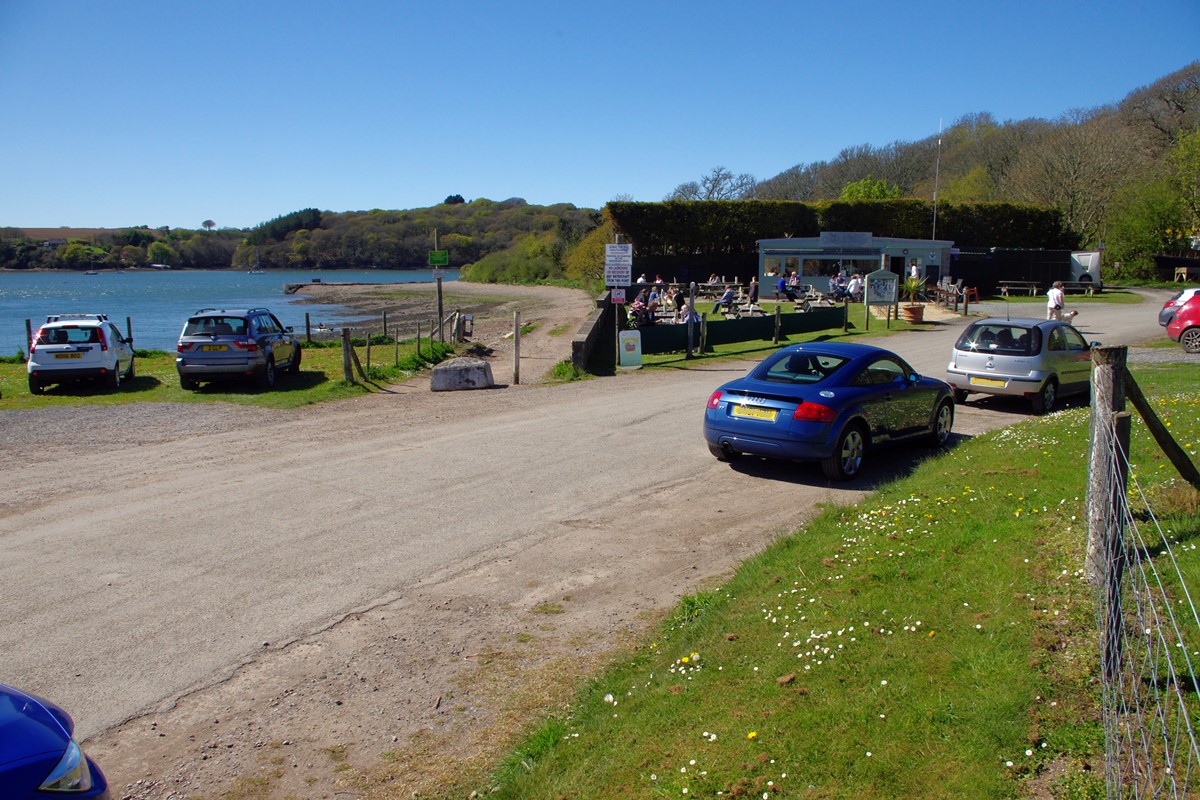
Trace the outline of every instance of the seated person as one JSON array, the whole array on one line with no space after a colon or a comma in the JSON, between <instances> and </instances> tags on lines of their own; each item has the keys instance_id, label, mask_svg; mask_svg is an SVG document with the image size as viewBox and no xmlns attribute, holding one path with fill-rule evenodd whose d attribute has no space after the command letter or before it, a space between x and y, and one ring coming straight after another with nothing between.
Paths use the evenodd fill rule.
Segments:
<instances>
[{"instance_id":1,"label":"seated person","mask_svg":"<svg viewBox=\"0 0 1200 800\"><path fill-rule=\"evenodd\" d=\"M718 312L724 305L728 311L732 306L734 301L734 291L732 287L727 287L721 297L716 302L713 309L714 314Z\"/></svg>"},{"instance_id":2,"label":"seated person","mask_svg":"<svg viewBox=\"0 0 1200 800\"><path fill-rule=\"evenodd\" d=\"M784 294L789 301L796 301L796 296L795 287L790 283L786 277L781 276L776 287L775 297L777 301L780 294Z\"/></svg>"}]
</instances>

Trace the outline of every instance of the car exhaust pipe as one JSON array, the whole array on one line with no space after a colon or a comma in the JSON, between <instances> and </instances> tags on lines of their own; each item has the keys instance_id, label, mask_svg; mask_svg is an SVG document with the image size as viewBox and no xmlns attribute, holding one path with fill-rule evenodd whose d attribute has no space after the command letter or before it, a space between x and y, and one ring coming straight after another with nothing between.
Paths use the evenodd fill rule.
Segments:
<instances>
[{"instance_id":1,"label":"car exhaust pipe","mask_svg":"<svg viewBox=\"0 0 1200 800\"><path fill-rule=\"evenodd\" d=\"M722 451L726 456L731 458L736 455L735 451L733 449L730 444L726 441L727 442L722 442L721 447Z\"/></svg>"}]
</instances>

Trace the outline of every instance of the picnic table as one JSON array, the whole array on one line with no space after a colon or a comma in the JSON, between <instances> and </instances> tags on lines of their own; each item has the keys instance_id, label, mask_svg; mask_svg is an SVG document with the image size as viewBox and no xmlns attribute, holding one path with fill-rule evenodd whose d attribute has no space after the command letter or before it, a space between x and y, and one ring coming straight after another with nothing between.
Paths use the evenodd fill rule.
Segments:
<instances>
[{"instance_id":1,"label":"picnic table","mask_svg":"<svg viewBox=\"0 0 1200 800\"><path fill-rule=\"evenodd\" d=\"M1009 296L1016 293L1024 293L1031 297L1037 294L1040 285L1035 281L1021 281L1014 280L1010 281L998 281L1000 291L1003 296Z\"/></svg>"}]
</instances>

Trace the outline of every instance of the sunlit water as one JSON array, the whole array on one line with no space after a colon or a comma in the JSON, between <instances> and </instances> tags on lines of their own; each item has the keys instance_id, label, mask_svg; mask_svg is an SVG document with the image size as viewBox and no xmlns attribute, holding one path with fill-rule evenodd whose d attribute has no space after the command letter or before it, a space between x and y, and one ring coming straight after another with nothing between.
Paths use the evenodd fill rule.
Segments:
<instances>
[{"instance_id":1,"label":"sunlit water","mask_svg":"<svg viewBox=\"0 0 1200 800\"><path fill-rule=\"evenodd\" d=\"M311 282L315 277L326 283L394 283L433 282L430 270L300 271L271 271L254 275L243 271L104 270L95 275L63 271L40 272L0 271L0 354L10 355L27 349L25 321L30 320L34 330L52 313L105 313L124 331L130 317L136 348L173 351L186 318L200 307L234 308L267 307L286 325L302 332L307 311L313 325L353 319L359 316L352 310L333 305L301 303L302 296L285 294L285 284ZM458 270L446 270L444 280L457 280Z\"/></svg>"}]
</instances>

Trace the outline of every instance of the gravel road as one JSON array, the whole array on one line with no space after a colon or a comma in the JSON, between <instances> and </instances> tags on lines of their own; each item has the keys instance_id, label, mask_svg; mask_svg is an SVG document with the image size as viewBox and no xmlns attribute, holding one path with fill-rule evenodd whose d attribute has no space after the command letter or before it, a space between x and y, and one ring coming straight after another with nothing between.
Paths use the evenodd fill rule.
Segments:
<instances>
[{"instance_id":1,"label":"gravel road","mask_svg":"<svg viewBox=\"0 0 1200 800\"><path fill-rule=\"evenodd\" d=\"M502 746L509 700L528 693L566 657L583 674L682 595L723 574L811 516L817 503L852 504L877 485L912 470L930 451L897 451L851 484L831 485L814 465L748 463L732 468L711 458L699 433L701 410L712 387L747 370L747 363L720 363L687 370L634 373L554 387L522 385L482 392L432 393L421 379L357 400L286 412L227 406L153 404L0 413L0 436L6 455L6 491L0 500L0 595L7 611L0 623L0 677L70 708L120 798L217 797L246 778L266 781L270 797L356 795L330 752L339 751L356 770L379 769L385 752L397 797L438 782L436 765L467 763ZM1077 321L1086 336L1111 344L1159 338L1157 293L1140 306L1108 306ZM960 320L891 337L885 343L930 375L941 375ZM955 433L971 435L1027 417L1019 405L985 400L960 406ZM568 312L543 311L548 325L585 315L590 302L574 295ZM530 352L549 363L565 357L565 337ZM524 707L549 708L563 699L549 690Z\"/></svg>"}]
</instances>

